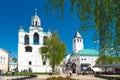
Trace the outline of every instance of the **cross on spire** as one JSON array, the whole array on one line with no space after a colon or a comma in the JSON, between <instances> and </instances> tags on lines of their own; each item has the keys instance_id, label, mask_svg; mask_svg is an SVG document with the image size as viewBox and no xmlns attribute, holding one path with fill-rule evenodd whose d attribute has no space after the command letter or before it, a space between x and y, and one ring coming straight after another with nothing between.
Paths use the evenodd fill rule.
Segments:
<instances>
[{"instance_id":1,"label":"cross on spire","mask_svg":"<svg viewBox=\"0 0 120 80\"><path fill-rule=\"evenodd\" d=\"M35 8L35 15L37 15L37 8Z\"/></svg>"}]
</instances>

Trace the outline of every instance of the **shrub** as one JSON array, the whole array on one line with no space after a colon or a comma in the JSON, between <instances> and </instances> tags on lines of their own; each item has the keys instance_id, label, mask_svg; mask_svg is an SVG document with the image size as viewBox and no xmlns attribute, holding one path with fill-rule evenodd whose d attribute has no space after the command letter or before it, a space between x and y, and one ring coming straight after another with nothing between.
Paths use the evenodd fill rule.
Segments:
<instances>
[{"instance_id":1,"label":"shrub","mask_svg":"<svg viewBox=\"0 0 120 80\"><path fill-rule=\"evenodd\" d=\"M45 80L76 80L74 79L69 77L65 77L65 78L61 76L57 77L50 77Z\"/></svg>"}]
</instances>

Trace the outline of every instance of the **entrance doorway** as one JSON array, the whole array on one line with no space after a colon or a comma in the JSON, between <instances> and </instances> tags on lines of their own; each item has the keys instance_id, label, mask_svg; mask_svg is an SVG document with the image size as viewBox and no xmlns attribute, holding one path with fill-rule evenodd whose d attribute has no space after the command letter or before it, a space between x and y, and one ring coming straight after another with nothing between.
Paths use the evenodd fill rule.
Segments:
<instances>
[{"instance_id":1,"label":"entrance doorway","mask_svg":"<svg viewBox=\"0 0 120 80\"><path fill-rule=\"evenodd\" d=\"M74 62L72 65L72 73L76 73L76 64Z\"/></svg>"}]
</instances>

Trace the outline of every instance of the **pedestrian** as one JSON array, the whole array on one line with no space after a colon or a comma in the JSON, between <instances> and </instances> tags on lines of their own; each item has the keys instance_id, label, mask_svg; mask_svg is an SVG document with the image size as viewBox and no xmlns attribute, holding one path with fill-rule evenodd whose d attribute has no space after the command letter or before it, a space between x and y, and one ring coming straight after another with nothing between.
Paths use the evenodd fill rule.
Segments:
<instances>
[{"instance_id":1,"label":"pedestrian","mask_svg":"<svg viewBox=\"0 0 120 80\"><path fill-rule=\"evenodd\" d=\"M72 71L70 69L69 73L71 77L72 75Z\"/></svg>"},{"instance_id":2,"label":"pedestrian","mask_svg":"<svg viewBox=\"0 0 120 80\"><path fill-rule=\"evenodd\" d=\"M12 76L14 76L15 72L13 68L12 72Z\"/></svg>"},{"instance_id":3,"label":"pedestrian","mask_svg":"<svg viewBox=\"0 0 120 80\"><path fill-rule=\"evenodd\" d=\"M2 73L0 69L0 75L1 77L1 73Z\"/></svg>"},{"instance_id":4,"label":"pedestrian","mask_svg":"<svg viewBox=\"0 0 120 80\"><path fill-rule=\"evenodd\" d=\"M77 70L78 77L80 74L80 70Z\"/></svg>"},{"instance_id":5,"label":"pedestrian","mask_svg":"<svg viewBox=\"0 0 120 80\"><path fill-rule=\"evenodd\" d=\"M65 71L67 72L67 76L69 76L69 70Z\"/></svg>"}]
</instances>

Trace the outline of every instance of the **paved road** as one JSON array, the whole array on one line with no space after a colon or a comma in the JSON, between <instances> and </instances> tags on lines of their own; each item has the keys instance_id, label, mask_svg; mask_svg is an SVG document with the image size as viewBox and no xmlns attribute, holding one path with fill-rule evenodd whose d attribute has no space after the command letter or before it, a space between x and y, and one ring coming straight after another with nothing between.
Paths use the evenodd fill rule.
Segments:
<instances>
[{"instance_id":1,"label":"paved road","mask_svg":"<svg viewBox=\"0 0 120 80\"><path fill-rule=\"evenodd\" d=\"M79 75L79 76L75 74L76 75L71 76L71 77L76 79L77 80L105 80L107 79L103 79L94 77L94 75ZM39 77L35 78L29 80L44 80L48 77L52 77L53 76L45 75L39 75L37 76ZM63 75L52 75L56 77L61 76L66 77L68 75L65 74L61 74Z\"/></svg>"},{"instance_id":2,"label":"paved road","mask_svg":"<svg viewBox=\"0 0 120 80\"><path fill-rule=\"evenodd\" d=\"M94 75L79 75L79 76L75 74L70 77L77 79L75 80L106 80L104 79L94 77ZM49 77L53 77L49 75L38 75L38 77L37 78L27 79L30 80L44 80ZM15 78L25 77L23 76L0 76L0 80L7 80ZM54 75L52 76L59 77L57 76L67 77L67 75L65 74L61 74L63 75Z\"/></svg>"},{"instance_id":3,"label":"paved road","mask_svg":"<svg viewBox=\"0 0 120 80\"><path fill-rule=\"evenodd\" d=\"M16 78L26 77L24 76L0 76L0 80L10 80Z\"/></svg>"}]
</instances>

